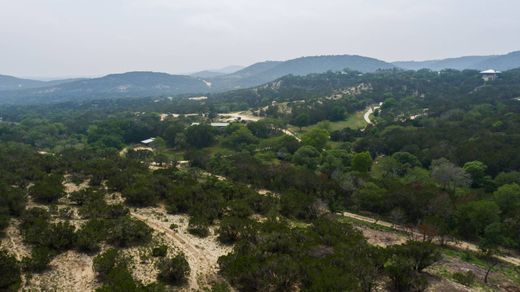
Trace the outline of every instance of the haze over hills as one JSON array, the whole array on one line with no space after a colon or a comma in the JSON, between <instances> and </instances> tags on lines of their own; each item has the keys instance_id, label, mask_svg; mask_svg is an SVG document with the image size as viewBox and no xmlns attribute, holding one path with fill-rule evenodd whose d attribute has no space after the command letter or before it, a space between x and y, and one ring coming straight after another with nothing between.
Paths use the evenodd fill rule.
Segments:
<instances>
[{"instance_id":1,"label":"haze over hills","mask_svg":"<svg viewBox=\"0 0 520 292\"><path fill-rule=\"evenodd\" d=\"M147 72L131 72L120 74L113 74L98 78L73 80L42 81L16 78L9 76L0 76L0 103L37 103L108 98L156 96L187 94L204 94L251 87L267 83L287 75L294 75L299 76L330 71L340 71L346 69L364 72L372 72L382 69L400 68L410 70L426 69L439 70L450 68L459 70L470 69L481 70L491 68L503 71L520 67L520 51L504 55L482 56L470 56L440 60L420 61L407 61L390 63L372 58L354 55L317 56L303 57L286 61L267 61L256 63L247 67L233 66L220 69L203 71L189 75L173 75L165 73Z\"/></svg>"},{"instance_id":2,"label":"haze over hills","mask_svg":"<svg viewBox=\"0 0 520 292\"><path fill-rule=\"evenodd\" d=\"M229 75L217 77L215 86L219 88L243 88L262 84L276 79L286 75L305 75L313 73L322 73L328 71L339 71L347 69L363 72L372 72L381 69L389 69L394 68L394 65L388 63L377 59L367 57L352 55L337 55L335 56L321 56L303 57L282 62L270 61L255 64L244 69Z\"/></svg>"},{"instance_id":3,"label":"haze over hills","mask_svg":"<svg viewBox=\"0 0 520 292\"><path fill-rule=\"evenodd\" d=\"M0 75L0 91L19 90L46 87L65 83L78 80L80 79L68 79L47 81L43 81L30 79L20 78L15 77L6 75Z\"/></svg>"},{"instance_id":4,"label":"haze over hills","mask_svg":"<svg viewBox=\"0 0 520 292\"><path fill-rule=\"evenodd\" d=\"M134 72L108 75L100 78L89 79L26 90L12 90L0 92L0 102L17 103L53 102L61 101L124 97L135 97L197 93L201 94L255 86L271 81L286 75L303 75L348 69L364 72L371 72L380 69L394 68L393 65L377 59L359 56L341 55L343 56L326 56L306 57L285 61L270 61L257 63L236 72L224 75L210 71L196 73L190 76L186 75L171 75L166 73L144 72ZM229 70L236 69L236 66L222 69Z\"/></svg>"},{"instance_id":5,"label":"haze over hills","mask_svg":"<svg viewBox=\"0 0 520 292\"><path fill-rule=\"evenodd\" d=\"M466 69L483 70L492 68L493 69L504 71L520 67L520 50L503 55L475 56L466 56L462 57L437 60L417 61L405 61L393 62L394 65L400 68L412 70L427 69L436 70L449 69L464 70Z\"/></svg>"},{"instance_id":6,"label":"haze over hills","mask_svg":"<svg viewBox=\"0 0 520 292\"><path fill-rule=\"evenodd\" d=\"M246 67L235 65L230 65L232 66L228 66L221 68L217 69L205 70L190 74L189 75L194 77L207 78L213 78L215 77L233 73L240 70L244 69Z\"/></svg>"},{"instance_id":7,"label":"haze over hills","mask_svg":"<svg viewBox=\"0 0 520 292\"><path fill-rule=\"evenodd\" d=\"M148 72L129 72L120 74L112 74L99 78L87 79L49 86L26 90L10 91L0 92L0 101L11 103L27 103L50 102L57 102L75 100L84 100L108 98L156 96L155 95L207 92L210 88L203 80L184 75L171 75L166 73Z\"/></svg>"}]
</instances>

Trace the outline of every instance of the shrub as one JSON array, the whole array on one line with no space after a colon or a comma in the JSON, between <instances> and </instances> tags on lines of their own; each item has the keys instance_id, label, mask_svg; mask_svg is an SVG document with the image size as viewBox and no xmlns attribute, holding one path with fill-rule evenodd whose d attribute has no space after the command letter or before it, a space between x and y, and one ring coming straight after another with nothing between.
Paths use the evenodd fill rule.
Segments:
<instances>
[{"instance_id":1,"label":"shrub","mask_svg":"<svg viewBox=\"0 0 520 292\"><path fill-rule=\"evenodd\" d=\"M144 223L140 221L133 219L129 217L122 217L113 221L108 231L107 237L107 241L120 247L126 247L136 245L143 244L150 241L151 237L151 229Z\"/></svg>"},{"instance_id":2,"label":"shrub","mask_svg":"<svg viewBox=\"0 0 520 292\"><path fill-rule=\"evenodd\" d=\"M23 258L23 266L25 270L33 272L42 272L47 269L50 262L56 253L50 249L46 247L36 247L32 249L31 258Z\"/></svg>"},{"instance_id":3,"label":"shrub","mask_svg":"<svg viewBox=\"0 0 520 292\"><path fill-rule=\"evenodd\" d=\"M230 292L231 290L229 286L229 285L224 282L220 282L222 283L217 283L213 284L210 291L213 292Z\"/></svg>"},{"instance_id":4,"label":"shrub","mask_svg":"<svg viewBox=\"0 0 520 292\"><path fill-rule=\"evenodd\" d=\"M151 291L155 291L151 289L149 290L139 282L134 279L127 266L125 263L117 263L110 271L106 277L104 285L95 291L102 292L108 292L121 291L130 292Z\"/></svg>"},{"instance_id":5,"label":"shrub","mask_svg":"<svg viewBox=\"0 0 520 292\"><path fill-rule=\"evenodd\" d=\"M42 203L46 203L46 204L55 202L65 194L63 185L62 184L63 177L59 175L51 175L44 177L41 181L37 181L30 189L30 193L33 198L38 202Z\"/></svg>"},{"instance_id":6,"label":"shrub","mask_svg":"<svg viewBox=\"0 0 520 292\"><path fill-rule=\"evenodd\" d=\"M468 271L464 273L462 272L455 272L453 275L453 279L457 282L466 286L470 287L474 284L476 276L475 275L472 271Z\"/></svg>"},{"instance_id":7,"label":"shrub","mask_svg":"<svg viewBox=\"0 0 520 292\"><path fill-rule=\"evenodd\" d=\"M52 225L51 224L49 235L49 247L58 251L62 251L67 250L73 247L76 241L75 227L68 223L63 223L62 222Z\"/></svg>"},{"instance_id":8,"label":"shrub","mask_svg":"<svg viewBox=\"0 0 520 292\"><path fill-rule=\"evenodd\" d=\"M20 281L21 277L21 273L19 264L13 256L10 256L6 251L2 250L0 252L0 291L17 291Z\"/></svg>"},{"instance_id":9,"label":"shrub","mask_svg":"<svg viewBox=\"0 0 520 292\"><path fill-rule=\"evenodd\" d=\"M185 283L190 273L190 267L188 263L184 254L179 254L173 258L169 259L165 259L158 263L159 272L159 279L164 281L175 285Z\"/></svg>"},{"instance_id":10,"label":"shrub","mask_svg":"<svg viewBox=\"0 0 520 292\"><path fill-rule=\"evenodd\" d=\"M168 247L165 245L159 245L161 246L154 247L152 250L152 256L155 257L164 257L166 256L168 251Z\"/></svg>"},{"instance_id":11,"label":"shrub","mask_svg":"<svg viewBox=\"0 0 520 292\"><path fill-rule=\"evenodd\" d=\"M107 237L106 226L104 220L99 220L95 219L87 222L77 233L76 246L80 251L89 252L94 252L99 250L99 243Z\"/></svg>"},{"instance_id":12,"label":"shrub","mask_svg":"<svg viewBox=\"0 0 520 292\"><path fill-rule=\"evenodd\" d=\"M108 275L116 265L119 255L118 250L112 248L99 255L94 258L93 262L93 266L99 278L102 280L106 279Z\"/></svg>"},{"instance_id":13,"label":"shrub","mask_svg":"<svg viewBox=\"0 0 520 292\"><path fill-rule=\"evenodd\" d=\"M209 230L207 226L200 224L190 224L188 227L188 232L193 235L203 238L208 236L209 234Z\"/></svg>"}]
</instances>

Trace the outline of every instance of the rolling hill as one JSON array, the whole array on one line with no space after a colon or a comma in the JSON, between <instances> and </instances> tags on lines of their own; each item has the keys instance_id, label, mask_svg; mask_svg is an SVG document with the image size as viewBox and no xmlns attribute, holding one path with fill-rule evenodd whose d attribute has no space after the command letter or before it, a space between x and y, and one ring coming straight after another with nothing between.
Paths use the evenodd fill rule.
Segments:
<instances>
[{"instance_id":1,"label":"rolling hill","mask_svg":"<svg viewBox=\"0 0 520 292\"><path fill-rule=\"evenodd\" d=\"M428 69L435 70L450 69L463 70L467 69L482 70L491 68L504 71L520 67L520 50L504 55L480 56L468 56L438 60L420 61L402 61L391 63L372 58L354 55L309 56L283 61L267 61L256 63L247 67L231 66L219 69L202 71L188 75L173 75L165 73L149 72L132 72L108 75L100 78L73 80L42 81L18 78L10 76L0 75L0 103L40 103L66 101L129 97L138 97L185 94L201 94L222 92L235 89L241 89L253 87L267 83L287 75L301 76L332 71L340 71L346 69L362 72L372 72L382 69L400 68L410 70Z\"/></svg>"},{"instance_id":2,"label":"rolling hill","mask_svg":"<svg viewBox=\"0 0 520 292\"><path fill-rule=\"evenodd\" d=\"M298 76L316 73L323 73L329 71L339 71L347 69L363 72L372 72L381 69L389 69L394 68L394 65L372 58L353 55L337 55L333 56L319 56L303 57L282 62L276 61L269 61L254 64L232 74L215 77L214 87L217 89L229 89L244 88L259 85L276 79L286 75L298 75Z\"/></svg>"},{"instance_id":3,"label":"rolling hill","mask_svg":"<svg viewBox=\"0 0 520 292\"><path fill-rule=\"evenodd\" d=\"M315 73L322 73L328 71L337 71L348 69L364 72L371 72L380 69L394 68L394 65L376 59L359 56L343 55L339 56L324 56L306 57L285 61L269 61L257 63L230 74L224 74L214 71L204 71L190 75L171 75L166 73L146 72L132 72L120 74L112 74L99 78L89 79L57 84L39 84L32 88L28 87L18 88L12 86L0 92L0 102L7 103L39 103L109 98L155 96L220 92L240 88L248 88L266 83L287 75L295 75L300 76Z\"/></svg>"},{"instance_id":4,"label":"rolling hill","mask_svg":"<svg viewBox=\"0 0 520 292\"><path fill-rule=\"evenodd\" d=\"M209 88L209 84L200 79L182 75L172 75L164 73L148 72L129 72L120 74L112 74L100 78L88 79L59 84L47 87L24 90L10 91L0 92L0 101L12 103L28 103L55 102L75 100L84 100L108 98L129 97L139 97L165 95L174 95L186 93L208 92Z\"/></svg>"},{"instance_id":5,"label":"rolling hill","mask_svg":"<svg viewBox=\"0 0 520 292\"><path fill-rule=\"evenodd\" d=\"M19 78L11 76L5 75L0 75L0 91L19 90L29 89L34 88L39 88L51 86L65 83L73 81L79 80L81 79L69 79L48 81L44 81L28 79Z\"/></svg>"},{"instance_id":6,"label":"rolling hill","mask_svg":"<svg viewBox=\"0 0 520 292\"><path fill-rule=\"evenodd\" d=\"M412 70L427 69L438 71L444 69L454 69L459 70L472 69L477 70L494 69L504 71L520 67L520 50L503 55L477 56L468 56L456 58L451 58L438 60L418 61L406 61L394 62L393 65L400 68Z\"/></svg>"}]
</instances>

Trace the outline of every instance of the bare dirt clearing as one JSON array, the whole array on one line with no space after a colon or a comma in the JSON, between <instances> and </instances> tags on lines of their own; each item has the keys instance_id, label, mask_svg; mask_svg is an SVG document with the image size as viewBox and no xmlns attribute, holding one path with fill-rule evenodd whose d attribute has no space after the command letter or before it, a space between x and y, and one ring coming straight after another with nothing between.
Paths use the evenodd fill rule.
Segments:
<instances>
[{"instance_id":1,"label":"bare dirt clearing","mask_svg":"<svg viewBox=\"0 0 520 292\"><path fill-rule=\"evenodd\" d=\"M407 239L406 237L393 233L381 231L369 228L362 226L354 226L361 231L363 235L367 240L369 244L382 247L386 247L392 245L396 245L406 243Z\"/></svg>"},{"instance_id":2,"label":"bare dirt clearing","mask_svg":"<svg viewBox=\"0 0 520 292\"><path fill-rule=\"evenodd\" d=\"M451 256L444 256L441 260L425 270L428 274L432 275L435 280L430 282L431 284L427 291L500 291L510 292L511 291L520 291L520 284L514 282L503 274L498 272L491 272L489 279L489 283L485 284L483 280L486 273L486 269L482 267L466 262L459 258ZM452 278L454 273L465 273L469 271L475 275L475 282L472 287L468 287L453 281ZM451 286L451 289L446 288Z\"/></svg>"},{"instance_id":3,"label":"bare dirt clearing","mask_svg":"<svg viewBox=\"0 0 520 292\"><path fill-rule=\"evenodd\" d=\"M250 121L255 122L260 120L264 117L256 116L250 111L244 111L242 112L231 112L219 114L219 118L220 120L230 122L239 120L244 121Z\"/></svg>"},{"instance_id":4,"label":"bare dirt clearing","mask_svg":"<svg viewBox=\"0 0 520 292\"><path fill-rule=\"evenodd\" d=\"M504 270L496 269L489 275L489 283L485 284L483 280L486 273L485 268L461 258L460 255L456 256L443 252L442 259L425 270L429 285L425 291L437 292L441 291L503 291L507 292L514 291L520 291L520 283L505 274ZM381 230L354 223L355 228L361 231L369 243L376 246L385 247L393 245L403 244L410 239L420 240L417 234L407 234L403 231L398 232ZM452 276L456 273L466 273L470 270L475 276L475 281L471 288L456 282ZM389 227L393 225L383 221L380 226ZM375 220L372 219L371 223L376 225ZM354 214L357 218L359 215Z\"/></svg>"},{"instance_id":5,"label":"bare dirt clearing","mask_svg":"<svg viewBox=\"0 0 520 292\"><path fill-rule=\"evenodd\" d=\"M79 253L75 251L68 251L57 256L51 261L49 270L39 274L35 274L28 280L23 290L34 291L93 291L100 285L96 280L95 274L92 267L93 263L93 257L88 255Z\"/></svg>"},{"instance_id":6,"label":"bare dirt clearing","mask_svg":"<svg viewBox=\"0 0 520 292\"><path fill-rule=\"evenodd\" d=\"M343 212L342 215L346 217L377 225L384 227L389 228L407 233L411 236L413 236L416 238L422 238L423 234L420 233L404 226L398 225L391 223L356 214L348 212ZM479 250L478 246L472 243L461 241L448 241L444 243L450 247L474 252L478 252ZM512 256L505 256L496 256L496 258L504 262L512 264L520 267L520 258ZM439 241L439 238L434 238L434 241Z\"/></svg>"},{"instance_id":7,"label":"bare dirt clearing","mask_svg":"<svg viewBox=\"0 0 520 292\"><path fill-rule=\"evenodd\" d=\"M208 286L218 278L218 266L217 262L219 257L227 254L232 251L232 247L219 244L213 229L211 235L205 238L200 238L190 234L187 232L189 217L185 215L175 215L167 214L164 208L158 207L154 208L147 208L132 210L131 215L135 218L144 222L157 232L163 235L169 240L185 254L191 269L188 285L190 290L197 290ZM170 229L173 223L177 226L174 230Z\"/></svg>"}]
</instances>

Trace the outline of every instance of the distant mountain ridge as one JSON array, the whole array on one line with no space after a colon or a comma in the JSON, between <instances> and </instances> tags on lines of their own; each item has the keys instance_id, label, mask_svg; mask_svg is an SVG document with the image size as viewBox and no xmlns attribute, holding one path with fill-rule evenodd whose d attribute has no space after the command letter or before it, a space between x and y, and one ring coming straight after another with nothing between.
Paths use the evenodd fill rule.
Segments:
<instances>
[{"instance_id":1,"label":"distant mountain ridge","mask_svg":"<svg viewBox=\"0 0 520 292\"><path fill-rule=\"evenodd\" d=\"M230 65L232 66L228 66L221 68L217 69L205 70L194 73L188 74L193 77L208 78L213 78L219 76L233 73L243 69L245 67L236 65Z\"/></svg>"},{"instance_id":2,"label":"distant mountain ridge","mask_svg":"<svg viewBox=\"0 0 520 292\"><path fill-rule=\"evenodd\" d=\"M410 70L416 70L424 68L435 70L450 68L460 70L468 69L483 70L490 68L503 71L520 67L520 50L505 55L483 56L470 56L440 60L420 61L407 61L390 63L377 59L355 55L336 55L303 57L285 61L267 61L256 63L247 67L232 66L220 69L221 71L209 70L187 75L173 75L165 73L149 72L132 72L117 74L111 74L103 77L77 80L44 81L32 80L0 75L0 103L41 103L126 97L171 96L185 94L205 94L252 87L267 83L287 75L299 76L330 71L340 71L347 69L362 72L372 72L382 69L400 68ZM224 73L226 70L232 73Z\"/></svg>"},{"instance_id":3,"label":"distant mountain ridge","mask_svg":"<svg viewBox=\"0 0 520 292\"><path fill-rule=\"evenodd\" d=\"M57 102L75 100L84 100L108 98L156 96L162 95L188 93L207 92L209 89L209 84L200 79L195 78L183 75L171 75L166 73L148 72L127 72L129 73L113 74L98 78L80 80L51 86L25 90L9 91L0 92L0 101L6 101L10 103L34 103L42 101L49 102Z\"/></svg>"},{"instance_id":4,"label":"distant mountain ridge","mask_svg":"<svg viewBox=\"0 0 520 292\"><path fill-rule=\"evenodd\" d=\"M405 61L393 62L392 64L397 67L410 70L429 69L437 71L445 69L450 69L463 70L467 69L480 70L490 69L490 68L503 71L514 69L520 67L520 50L503 55L475 56L469 56L436 60L418 61Z\"/></svg>"},{"instance_id":5,"label":"distant mountain ridge","mask_svg":"<svg viewBox=\"0 0 520 292\"><path fill-rule=\"evenodd\" d=\"M215 88L229 89L244 88L259 85L287 75L306 75L314 73L323 73L329 71L340 71L347 69L363 72L373 72L379 69L390 69L395 67L394 65L377 59L354 55L332 55L328 56L317 56L303 57L286 61L269 61L257 63L231 74L223 76L219 76L215 78Z\"/></svg>"},{"instance_id":6,"label":"distant mountain ridge","mask_svg":"<svg viewBox=\"0 0 520 292\"><path fill-rule=\"evenodd\" d=\"M43 81L30 79L20 78L15 77L6 75L0 75L0 91L19 90L45 87L65 83L72 81L78 80L80 79L67 79L61 80Z\"/></svg>"},{"instance_id":7,"label":"distant mountain ridge","mask_svg":"<svg viewBox=\"0 0 520 292\"><path fill-rule=\"evenodd\" d=\"M133 72L118 74L113 74L98 78L88 79L49 86L39 86L35 88L22 88L18 90L13 89L0 91L0 102L18 103L55 102L71 100L79 100L109 98L154 96L188 94L201 94L255 86L260 85L287 75L303 75L348 69L364 72L369 72L381 69L394 68L394 65L375 59L361 56L341 55L339 56L326 56L304 57L286 61L269 61L257 63L230 74L223 75L212 71L204 71L190 75L173 75L165 73L149 72ZM226 69L230 70L237 67L232 66Z\"/></svg>"}]
</instances>

